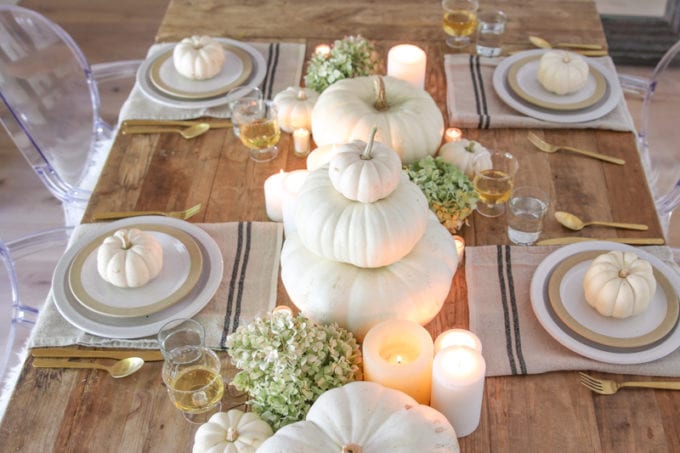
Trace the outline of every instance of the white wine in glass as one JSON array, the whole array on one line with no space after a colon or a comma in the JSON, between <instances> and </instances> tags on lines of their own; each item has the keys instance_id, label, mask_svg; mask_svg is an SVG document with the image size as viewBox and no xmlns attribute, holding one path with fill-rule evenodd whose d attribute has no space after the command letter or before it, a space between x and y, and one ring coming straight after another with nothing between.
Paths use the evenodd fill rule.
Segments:
<instances>
[{"instance_id":1,"label":"white wine in glass","mask_svg":"<svg viewBox=\"0 0 680 453\"><path fill-rule=\"evenodd\" d=\"M497 217L505 212L505 204L512 195L515 174L518 168L518 161L511 153L494 151L488 154L481 153L473 159L472 165L474 170L473 185L478 194L480 199L477 205L477 213L487 217Z\"/></svg>"},{"instance_id":2,"label":"white wine in glass","mask_svg":"<svg viewBox=\"0 0 680 453\"><path fill-rule=\"evenodd\" d=\"M444 31L448 36L446 40L447 45L454 48L460 48L470 44L470 36L476 31L477 23L476 12L478 8L478 4L477 0L442 0L442 7L444 11L443 22L442 26Z\"/></svg>"},{"instance_id":3,"label":"white wine in glass","mask_svg":"<svg viewBox=\"0 0 680 453\"><path fill-rule=\"evenodd\" d=\"M281 131L278 122L278 113L276 108L271 101L260 100L258 101L252 101L242 108L237 108L233 113L234 121L237 121L240 132L240 140L249 150L250 158L258 162L266 162L275 158L278 154L278 149L276 145L280 139Z\"/></svg>"}]
</instances>

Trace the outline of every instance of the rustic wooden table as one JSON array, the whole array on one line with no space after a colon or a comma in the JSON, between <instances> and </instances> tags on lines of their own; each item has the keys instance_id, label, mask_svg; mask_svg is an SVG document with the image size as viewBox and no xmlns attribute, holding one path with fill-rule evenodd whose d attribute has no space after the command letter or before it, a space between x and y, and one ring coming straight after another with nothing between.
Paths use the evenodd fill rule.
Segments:
<instances>
[{"instance_id":1,"label":"rustic wooden table","mask_svg":"<svg viewBox=\"0 0 680 453\"><path fill-rule=\"evenodd\" d=\"M473 434L459 440L463 451L678 451L680 443L680 391L631 390L607 397L593 394L579 385L576 372L556 372L539 375L487 378L480 426ZM148 363L143 370L124 380L115 380L98 371L34 370L28 358L0 430L2 451L189 451L196 427L185 422L169 401L160 377L161 363ZM177 210L203 202L204 209L191 222L266 221L263 188L264 179L280 169L291 170L305 167L305 159L293 156L291 135L284 134L279 145L282 151L272 163L255 164L229 129L215 129L192 141L174 135L118 136L85 217L99 211L142 209ZM440 6L438 1L396 0L385 2L350 0L325 4L309 0L271 0L254 5L246 0L172 0L157 34L157 41L172 41L196 33L254 41L281 40L307 43L307 57L318 43L328 43L350 34L360 34L374 41L382 56L397 42L411 42L424 48L428 55L426 88L446 115L446 90L443 57L448 52L440 26ZM465 130L464 136L482 141L487 147L509 150L521 159L517 183L540 184L558 197L554 208L581 213L584 206L599 218L649 224L651 229L645 233L592 229L583 236L663 237L636 150L633 134L600 130L544 130L546 138L601 151L627 160L624 168L564 154L548 155L536 151L526 139L526 129ZM529 48L528 36L534 34L553 40L607 43L593 0L509 0L492 2L504 9L510 18L504 52ZM466 274L463 266L456 275L445 308L427 328L435 335L447 328L468 326ZM508 244L504 222L474 215L462 232L468 245ZM545 222L544 238L564 236L566 232L554 221ZM279 303L290 303L284 288L279 283Z\"/></svg>"}]
</instances>

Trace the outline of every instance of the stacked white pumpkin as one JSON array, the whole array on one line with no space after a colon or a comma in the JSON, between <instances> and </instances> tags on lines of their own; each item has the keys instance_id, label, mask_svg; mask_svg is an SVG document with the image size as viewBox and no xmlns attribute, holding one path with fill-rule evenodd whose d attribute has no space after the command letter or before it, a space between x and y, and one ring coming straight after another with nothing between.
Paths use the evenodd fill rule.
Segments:
<instances>
[{"instance_id":1,"label":"stacked white pumpkin","mask_svg":"<svg viewBox=\"0 0 680 453\"><path fill-rule=\"evenodd\" d=\"M282 279L291 299L305 315L320 322L336 322L362 339L371 326L387 319L406 319L425 324L438 314L447 296L457 265L456 247L452 237L429 210L427 201L421 190L402 173L400 156L391 148L374 140L375 128L367 144L359 139L338 147L329 164L309 173L298 195L295 215L297 231L288 234L281 253Z\"/></svg>"}]
</instances>

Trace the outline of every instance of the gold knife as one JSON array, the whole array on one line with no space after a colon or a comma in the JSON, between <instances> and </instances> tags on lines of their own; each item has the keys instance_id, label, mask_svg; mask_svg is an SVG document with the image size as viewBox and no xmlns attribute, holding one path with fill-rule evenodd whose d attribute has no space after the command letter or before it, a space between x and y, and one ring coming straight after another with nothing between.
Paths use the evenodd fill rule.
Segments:
<instances>
[{"instance_id":1,"label":"gold knife","mask_svg":"<svg viewBox=\"0 0 680 453\"><path fill-rule=\"evenodd\" d=\"M601 238L579 237L561 237L559 238L555 238L540 240L536 242L536 245L563 245L589 241L605 241L628 244L631 245L661 245L665 244L664 238Z\"/></svg>"},{"instance_id":2,"label":"gold knife","mask_svg":"<svg viewBox=\"0 0 680 453\"><path fill-rule=\"evenodd\" d=\"M122 359L130 357L139 357L143 359L147 362L156 361L162 361L163 357L160 350L146 349L117 349L101 350L83 349L67 347L38 347L31 350L33 357L68 358L99 358Z\"/></svg>"},{"instance_id":3,"label":"gold knife","mask_svg":"<svg viewBox=\"0 0 680 453\"><path fill-rule=\"evenodd\" d=\"M126 120L122 123L121 128L125 129L136 126L190 126L201 123L205 123L209 124L211 129L226 128L232 127L232 123L231 120L161 120L138 120L132 119L130 120Z\"/></svg>"}]
</instances>

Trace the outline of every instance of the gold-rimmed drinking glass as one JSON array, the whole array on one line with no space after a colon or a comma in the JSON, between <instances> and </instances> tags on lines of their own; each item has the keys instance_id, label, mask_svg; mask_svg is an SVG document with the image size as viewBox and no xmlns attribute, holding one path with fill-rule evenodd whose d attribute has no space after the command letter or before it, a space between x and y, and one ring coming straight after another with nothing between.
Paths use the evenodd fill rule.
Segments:
<instances>
[{"instance_id":1,"label":"gold-rimmed drinking glass","mask_svg":"<svg viewBox=\"0 0 680 453\"><path fill-rule=\"evenodd\" d=\"M513 190L514 178L519 166L516 157L508 152L492 151L488 153L479 153L473 160L472 165L474 173L473 180L473 185L479 196L476 210L480 214L487 217L497 217L505 213L505 204L509 199Z\"/></svg>"},{"instance_id":2,"label":"gold-rimmed drinking glass","mask_svg":"<svg viewBox=\"0 0 680 453\"><path fill-rule=\"evenodd\" d=\"M443 18L443 30L448 36L446 40L447 45L453 48L461 48L471 44L470 36L475 33L477 25L477 20L476 13L479 5L477 0L442 0L442 7L444 11Z\"/></svg>"}]
</instances>

